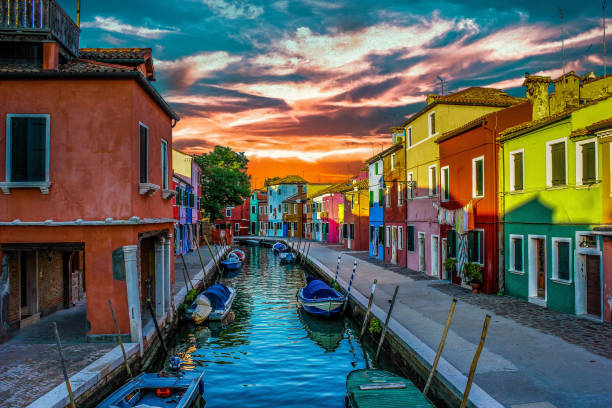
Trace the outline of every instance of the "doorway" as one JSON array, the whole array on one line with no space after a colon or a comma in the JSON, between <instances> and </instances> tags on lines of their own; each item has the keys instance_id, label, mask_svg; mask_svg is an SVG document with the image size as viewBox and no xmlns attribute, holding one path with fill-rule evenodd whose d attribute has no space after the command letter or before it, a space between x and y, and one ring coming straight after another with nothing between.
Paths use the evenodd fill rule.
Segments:
<instances>
[{"instance_id":1,"label":"doorway","mask_svg":"<svg viewBox=\"0 0 612 408\"><path fill-rule=\"evenodd\" d=\"M397 264L397 236L397 227L393 225L392 230L392 246L391 263L393 264Z\"/></svg>"},{"instance_id":2,"label":"doorway","mask_svg":"<svg viewBox=\"0 0 612 408\"><path fill-rule=\"evenodd\" d=\"M600 257L593 255L586 255L586 313L601 318L601 290L600 267Z\"/></svg>"},{"instance_id":3,"label":"doorway","mask_svg":"<svg viewBox=\"0 0 612 408\"><path fill-rule=\"evenodd\" d=\"M426 268L425 247L425 235L423 232L419 232L418 235L418 239L419 261L419 271L422 272L426 272Z\"/></svg>"},{"instance_id":4,"label":"doorway","mask_svg":"<svg viewBox=\"0 0 612 408\"><path fill-rule=\"evenodd\" d=\"M439 275L439 237L435 235L431 235L431 275L438 277Z\"/></svg>"},{"instance_id":5,"label":"doorway","mask_svg":"<svg viewBox=\"0 0 612 408\"><path fill-rule=\"evenodd\" d=\"M20 254L20 317L21 321L37 316L38 312L37 274L37 251L21 251Z\"/></svg>"},{"instance_id":6,"label":"doorway","mask_svg":"<svg viewBox=\"0 0 612 408\"><path fill-rule=\"evenodd\" d=\"M545 307L546 297L546 237L530 235L529 238L529 299Z\"/></svg>"}]
</instances>

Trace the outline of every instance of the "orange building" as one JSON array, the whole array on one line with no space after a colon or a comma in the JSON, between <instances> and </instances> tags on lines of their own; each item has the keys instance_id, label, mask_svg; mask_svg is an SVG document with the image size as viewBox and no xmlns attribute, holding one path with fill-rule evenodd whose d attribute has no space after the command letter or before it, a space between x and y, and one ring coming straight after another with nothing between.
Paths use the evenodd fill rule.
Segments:
<instances>
[{"instance_id":1,"label":"orange building","mask_svg":"<svg viewBox=\"0 0 612 408\"><path fill-rule=\"evenodd\" d=\"M93 341L115 333L107 300L112 300L121 332L142 345L143 317L148 315L146 299L151 299L157 318L163 321L172 314L173 257L173 225L171 177L172 126L179 118L150 83L155 77L150 49L78 49L78 28L65 13L52 20L36 13L32 20L16 22L17 26L3 29L3 40L11 40L12 60L8 54L0 57L0 129L0 257L2 261L2 278L9 281L8 313L2 322L3 331L23 327L56 310L86 300L88 338ZM23 35L23 28L32 35ZM18 7L30 7L23 2Z\"/></svg>"}]
</instances>

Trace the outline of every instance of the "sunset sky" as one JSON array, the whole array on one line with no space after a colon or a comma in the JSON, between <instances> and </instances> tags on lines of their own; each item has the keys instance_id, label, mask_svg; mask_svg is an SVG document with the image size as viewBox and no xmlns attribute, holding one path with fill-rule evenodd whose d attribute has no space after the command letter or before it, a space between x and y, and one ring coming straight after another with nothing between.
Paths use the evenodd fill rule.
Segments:
<instances>
[{"instance_id":1,"label":"sunset sky","mask_svg":"<svg viewBox=\"0 0 612 408\"><path fill-rule=\"evenodd\" d=\"M449 2L445 1L366 1L281 0L273 1L201 0L95 1L81 0L81 47L152 47L157 79L154 85L182 117L174 131L174 147L190 153L205 152L218 143L246 153L250 160L250 171L257 186L261 186L265 177L299 174L311 181L340 181L357 172L363 160L390 143L389 126L396 125L423 106L426 94L441 92L437 75L445 79L450 92L470 86L500 87L515 96L525 96L521 86L525 73L558 76L562 71L560 6L565 18L566 70L576 70L579 75L588 71L603 72L601 1L589 0L579 3L562 0L554 3L522 0ZM76 0L59 0L66 11L74 18Z\"/></svg>"}]
</instances>

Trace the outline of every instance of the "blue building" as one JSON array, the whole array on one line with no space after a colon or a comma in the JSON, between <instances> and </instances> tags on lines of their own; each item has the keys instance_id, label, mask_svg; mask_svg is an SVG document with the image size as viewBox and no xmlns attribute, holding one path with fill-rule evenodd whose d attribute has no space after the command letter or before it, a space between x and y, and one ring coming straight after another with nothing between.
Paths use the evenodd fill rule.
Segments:
<instances>
[{"instance_id":1,"label":"blue building","mask_svg":"<svg viewBox=\"0 0 612 408\"><path fill-rule=\"evenodd\" d=\"M290 175L283 178L268 180L266 181L269 211L268 216L269 227L268 232L268 236L276 236L280 237L287 236L287 226L283 224L283 201L290 197L305 191L306 182L302 177L295 175Z\"/></svg>"},{"instance_id":2,"label":"blue building","mask_svg":"<svg viewBox=\"0 0 612 408\"><path fill-rule=\"evenodd\" d=\"M384 230L384 209L383 198L384 185L382 152L365 161L368 163L369 186L369 255L380 260L384 260L384 241L385 237Z\"/></svg>"}]
</instances>

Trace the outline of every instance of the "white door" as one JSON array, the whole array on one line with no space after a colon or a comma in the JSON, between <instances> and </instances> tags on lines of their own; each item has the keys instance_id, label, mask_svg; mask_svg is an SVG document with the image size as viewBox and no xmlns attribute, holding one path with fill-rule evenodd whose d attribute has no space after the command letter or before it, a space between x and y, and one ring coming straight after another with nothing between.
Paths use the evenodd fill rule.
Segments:
<instances>
[{"instance_id":1,"label":"white door","mask_svg":"<svg viewBox=\"0 0 612 408\"><path fill-rule=\"evenodd\" d=\"M431 238L431 276L439 276L439 237L434 235Z\"/></svg>"},{"instance_id":2,"label":"white door","mask_svg":"<svg viewBox=\"0 0 612 408\"><path fill-rule=\"evenodd\" d=\"M425 235L424 233L420 233L418 234L419 256L419 271L422 272L426 272L426 268L425 247Z\"/></svg>"}]
</instances>

